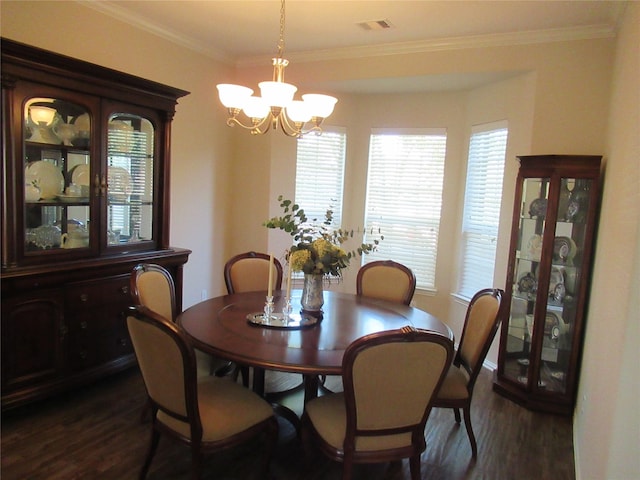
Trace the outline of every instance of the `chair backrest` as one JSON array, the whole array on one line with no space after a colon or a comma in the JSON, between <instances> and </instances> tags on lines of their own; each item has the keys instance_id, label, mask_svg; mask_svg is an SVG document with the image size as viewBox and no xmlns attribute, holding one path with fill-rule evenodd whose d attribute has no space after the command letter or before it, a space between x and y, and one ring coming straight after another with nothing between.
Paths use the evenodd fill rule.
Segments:
<instances>
[{"instance_id":1,"label":"chair backrest","mask_svg":"<svg viewBox=\"0 0 640 480\"><path fill-rule=\"evenodd\" d=\"M154 264L140 264L135 266L131 274L130 287L131 294L136 305L143 305L168 320L175 321L177 314L176 308L175 287L173 279L169 272L162 266Z\"/></svg>"},{"instance_id":2,"label":"chair backrest","mask_svg":"<svg viewBox=\"0 0 640 480\"><path fill-rule=\"evenodd\" d=\"M269 264L269 255L252 251L237 255L228 260L224 267L224 275L226 287L229 294L245 292L267 290L268 286ZM280 290L282 285L283 271L281 263L274 257L273 276L273 286L274 290Z\"/></svg>"},{"instance_id":3,"label":"chair backrest","mask_svg":"<svg viewBox=\"0 0 640 480\"><path fill-rule=\"evenodd\" d=\"M468 306L462 333L454 363L465 368L469 376L468 388L472 388L479 373L500 323L506 312L506 304L503 300L504 292L500 289L483 289L475 294Z\"/></svg>"},{"instance_id":4,"label":"chair backrest","mask_svg":"<svg viewBox=\"0 0 640 480\"><path fill-rule=\"evenodd\" d=\"M382 450L397 448L413 448L424 449L424 429L434 398L434 393L438 390L453 357L453 342L443 335L407 326L401 329L370 334L355 341L346 349L343 359L343 379L347 416L347 426L344 449Z\"/></svg>"},{"instance_id":5,"label":"chair backrest","mask_svg":"<svg viewBox=\"0 0 640 480\"><path fill-rule=\"evenodd\" d=\"M153 407L158 410L158 416L165 418L170 417L186 424L192 440L201 438L202 429L197 400L197 370L195 353L179 326L146 307L141 305L131 308L127 320L128 329L149 398Z\"/></svg>"},{"instance_id":6,"label":"chair backrest","mask_svg":"<svg viewBox=\"0 0 640 480\"><path fill-rule=\"evenodd\" d=\"M412 270L400 263L390 260L385 261L376 261L365 264L359 269L356 280L356 291L357 295L376 298L410 305L416 288L416 278Z\"/></svg>"}]
</instances>

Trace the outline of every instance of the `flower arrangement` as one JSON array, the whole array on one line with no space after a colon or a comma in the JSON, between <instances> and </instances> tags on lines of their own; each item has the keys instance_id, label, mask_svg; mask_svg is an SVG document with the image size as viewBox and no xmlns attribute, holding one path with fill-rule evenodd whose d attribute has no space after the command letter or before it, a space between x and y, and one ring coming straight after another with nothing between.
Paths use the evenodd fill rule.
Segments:
<instances>
[{"instance_id":1,"label":"flower arrangement","mask_svg":"<svg viewBox=\"0 0 640 480\"><path fill-rule=\"evenodd\" d=\"M347 251L341 247L345 242L354 236L354 230L336 229L332 228L333 212L330 207L326 212L324 221L319 223L316 219L309 221L303 209L298 205L280 195L278 199L284 215L272 218L263 224L268 228L283 230L293 236L294 242L287 255L292 271L319 275L340 277L342 269L348 267L351 258L375 251L380 242L384 237L378 232L378 237L371 243L362 243L356 250Z\"/></svg>"}]
</instances>

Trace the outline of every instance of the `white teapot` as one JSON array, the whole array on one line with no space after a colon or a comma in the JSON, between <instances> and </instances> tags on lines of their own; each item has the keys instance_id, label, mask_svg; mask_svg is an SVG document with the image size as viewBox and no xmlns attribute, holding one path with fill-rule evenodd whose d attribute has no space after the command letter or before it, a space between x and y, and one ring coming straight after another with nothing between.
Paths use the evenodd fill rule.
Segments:
<instances>
[{"instance_id":1,"label":"white teapot","mask_svg":"<svg viewBox=\"0 0 640 480\"><path fill-rule=\"evenodd\" d=\"M87 247L89 244L89 232L83 228L76 228L75 230L65 233L61 235L61 247L66 249Z\"/></svg>"}]
</instances>

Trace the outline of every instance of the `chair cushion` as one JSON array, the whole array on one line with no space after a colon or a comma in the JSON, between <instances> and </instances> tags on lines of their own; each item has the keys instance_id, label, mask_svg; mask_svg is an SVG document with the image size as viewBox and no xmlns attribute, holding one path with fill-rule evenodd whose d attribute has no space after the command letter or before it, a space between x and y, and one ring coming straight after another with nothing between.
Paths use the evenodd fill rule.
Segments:
<instances>
[{"instance_id":1,"label":"chair cushion","mask_svg":"<svg viewBox=\"0 0 640 480\"><path fill-rule=\"evenodd\" d=\"M198 379L198 402L203 432L202 442L208 442L219 441L241 432L274 415L271 405L250 390L228 379L210 376ZM190 439L190 430L189 425L158 411L158 420L170 428L184 436Z\"/></svg>"},{"instance_id":2,"label":"chair cushion","mask_svg":"<svg viewBox=\"0 0 640 480\"><path fill-rule=\"evenodd\" d=\"M305 407L307 415L318 433L325 441L338 450L342 451L346 432L346 412L344 394L341 392L316 398L308 402ZM398 447L405 447L411 445L411 436L409 433L392 435L377 437L356 437L356 451L372 451L390 449Z\"/></svg>"},{"instance_id":3,"label":"chair cushion","mask_svg":"<svg viewBox=\"0 0 640 480\"><path fill-rule=\"evenodd\" d=\"M403 303L411 284L411 280L405 272L394 267L386 266L379 266L370 268L365 274L362 279L362 295L368 297L376 298L393 302Z\"/></svg>"},{"instance_id":4,"label":"chair cushion","mask_svg":"<svg viewBox=\"0 0 640 480\"><path fill-rule=\"evenodd\" d=\"M469 396L467 385L469 378L465 370L453 365L451 365L437 395L437 399L467 399Z\"/></svg>"}]
</instances>

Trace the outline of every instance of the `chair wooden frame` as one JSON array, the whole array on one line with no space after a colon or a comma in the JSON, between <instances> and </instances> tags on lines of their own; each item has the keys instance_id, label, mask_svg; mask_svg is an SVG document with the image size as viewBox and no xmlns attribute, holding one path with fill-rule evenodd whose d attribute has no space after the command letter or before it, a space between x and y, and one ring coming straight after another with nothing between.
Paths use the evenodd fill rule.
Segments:
<instances>
[{"instance_id":1,"label":"chair wooden frame","mask_svg":"<svg viewBox=\"0 0 640 480\"><path fill-rule=\"evenodd\" d=\"M163 267L156 264L142 263L135 266L132 271L130 279L130 291L135 305L142 305L149 306L149 302L145 301L144 294L140 288L141 278L147 274L155 272L163 277L169 288L170 301L171 307L171 317L166 319L175 322L178 313L177 309L175 289L175 283L170 273ZM163 312L155 312L161 314Z\"/></svg>"},{"instance_id":2,"label":"chair wooden frame","mask_svg":"<svg viewBox=\"0 0 640 480\"><path fill-rule=\"evenodd\" d=\"M364 285L366 275L372 273L373 270L381 267L388 268L394 268L400 270L407 276L409 281L407 290L401 300L402 303L406 305L410 305L416 289L416 277L412 270L403 264L390 260L370 262L362 266L358 271L356 279L356 294L362 296L365 289Z\"/></svg>"},{"instance_id":3,"label":"chair wooden frame","mask_svg":"<svg viewBox=\"0 0 640 480\"><path fill-rule=\"evenodd\" d=\"M192 460L192 479L199 479L201 475L203 454L230 448L245 442L264 433L266 447L263 466L264 479L267 475L271 454L278 437L278 425L275 415L268 417L233 435L214 441L204 441L202 438L204 430L200 414L198 398L198 382L195 352L189 343L186 336L178 325L165 319L144 306L130 307L127 323L130 331L136 328L134 322L140 322L151 326L170 338L179 349L183 365L182 374L184 381L184 407L186 414L170 408L155 399L150 390L140 358L140 354L134 342L134 350L141 366L152 414L151 440L147 456L140 472L139 479L145 479L157 449L160 437L163 434L189 446L191 450ZM189 424L189 433L188 437L175 430L158 420L159 411L168 417ZM227 380L206 378L206 380L232 383ZM254 395L248 391L247 395Z\"/></svg>"},{"instance_id":4,"label":"chair wooden frame","mask_svg":"<svg viewBox=\"0 0 640 480\"><path fill-rule=\"evenodd\" d=\"M235 264L243 260L250 259L261 259L268 262L270 257L266 254L253 251L242 253L233 257L226 262L224 268L224 278L228 294L239 293L239 291L236 286L234 286L232 278L232 270ZM276 277L273 281L273 286L274 290L279 290L282 288L283 272L282 266L278 259L274 258L274 266L276 270ZM267 286L265 283L264 289L266 292Z\"/></svg>"},{"instance_id":5,"label":"chair wooden frame","mask_svg":"<svg viewBox=\"0 0 640 480\"><path fill-rule=\"evenodd\" d=\"M143 305L170 320L174 323L179 313L176 298L176 292L174 280L169 272L165 268L160 265L148 263L142 263L135 266L132 271L130 279L130 290L133 301L135 305ZM169 313L157 311L150 305L158 299L148 298L141 287L142 279L149 274L156 274L161 276L167 284L170 301L170 315L162 315ZM232 362L211 356L210 359L209 371L210 375L223 376L230 374L234 368Z\"/></svg>"},{"instance_id":6,"label":"chair wooden frame","mask_svg":"<svg viewBox=\"0 0 640 480\"><path fill-rule=\"evenodd\" d=\"M308 452L312 441L327 456L333 460L343 462L343 480L351 480L353 463L374 463L400 460L409 457L412 480L420 480L420 455L426 449L425 426L431 410L436 393L443 381L447 370L453 358L453 344L450 339L437 333L413 328L408 326L401 329L370 334L353 342L346 350L343 359L344 394L333 394L335 399L343 398L346 417L346 428L342 448L336 448L321 436L306 410L303 414L301 432L304 444ZM354 365L359 355L370 348L389 343L408 343L411 342L428 342L442 346L444 356L441 363L436 366L437 381L433 385L431 392L424 391L424 412L417 423L391 426L384 428L359 428L358 423L358 406L354 384ZM411 444L376 450L356 450L356 438L388 436L407 433L411 435ZM309 402L308 406L315 401L324 401L321 397ZM429 368L426 366L416 366L416 368ZM360 404L366 403L360 399ZM337 426L332 425L332 431Z\"/></svg>"},{"instance_id":7,"label":"chair wooden frame","mask_svg":"<svg viewBox=\"0 0 640 480\"><path fill-rule=\"evenodd\" d=\"M478 291L471 300L468 306L459 345L452 364L433 406L437 408L453 408L456 423L461 423L460 409L463 410L465 425L471 446L473 459L477 457L477 443L473 431L471 419L471 405L475 383L480 372L487 354L501 321L507 313L507 303L503 301L504 290L489 288ZM468 359L464 353L473 312L479 301L488 296L495 298L497 305L495 316L485 319L489 323L485 331L485 337L477 352L475 359ZM467 379L465 386L466 395L461 398L448 397L447 393L454 389L455 377L459 382L461 378ZM459 369L464 369L467 377L461 377Z\"/></svg>"}]
</instances>

